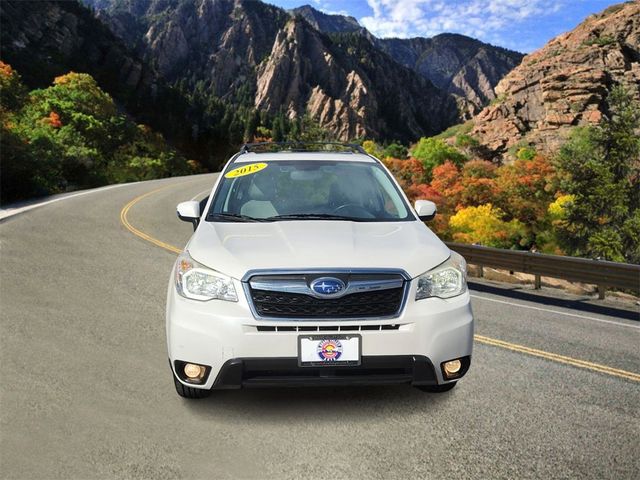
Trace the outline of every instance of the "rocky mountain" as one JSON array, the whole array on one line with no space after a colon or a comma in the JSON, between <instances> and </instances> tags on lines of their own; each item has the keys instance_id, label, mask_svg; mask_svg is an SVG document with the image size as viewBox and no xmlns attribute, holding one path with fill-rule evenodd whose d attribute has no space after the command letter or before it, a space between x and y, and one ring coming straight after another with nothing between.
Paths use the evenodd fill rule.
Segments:
<instances>
[{"instance_id":1,"label":"rocky mountain","mask_svg":"<svg viewBox=\"0 0 640 480\"><path fill-rule=\"evenodd\" d=\"M455 101L429 82L409 69L399 65L388 56L374 47L366 38L360 36L330 39L299 18L292 18L277 35L270 53L257 69L257 90L255 100L256 108L274 113L283 106L290 117L307 112L321 124L337 134L339 138L346 139L368 136L376 138L392 138L405 140L440 131L457 118Z\"/></svg>"},{"instance_id":2,"label":"rocky mountain","mask_svg":"<svg viewBox=\"0 0 640 480\"><path fill-rule=\"evenodd\" d=\"M487 44L466 36L455 34L442 34L431 38L391 39L380 39L376 44L398 62L414 70L443 90L458 97L464 113L469 116L477 112L484 106L495 98L494 88L503 77L521 62L523 55L517 52Z\"/></svg>"},{"instance_id":3,"label":"rocky mountain","mask_svg":"<svg viewBox=\"0 0 640 480\"><path fill-rule=\"evenodd\" d=\"M309 5L305 5L291 10L291 14L301 16L306 20L317 30L327 33L359 32L365 30L354 17L342 15L324 13L316 9Z\"/></svg>"},{"instance_id":4,"label":"rocky mountain","mask_svg":"<svg viewBox=\"0 0 640 480\"><path fill-rule=\"evenodd\" d=\"M171 86L143 56L117 35L91 11L77 1L17 1L3 0L0 4L0 59L18 72L27 86L32 89L50 86L55 77L74 71L90 74L102 89L112 96L120 108L140 123L148 125L164 134L165 138L191 157L200 160L206 167L215 168L220 158L212 159L210 143L218 145L215 151L223 158L230 143L229 124L236 120L235 111L227 105L216 105L218 115L225 118L226 123L219 121L201 105ZM208 129L203 136L194 135L194 128L201 125ZM140 27L133 16L129 24L131 33ZM236 130L244 129L241 124Z\"/></svg>"},{"instance_id":5,"label":"rocky mountain","mask_svg":"<svg viewBox=\"0 0 640 480\"><path fill-rule=\"evenodd\" d=\"M478 112L481 108L495 98L494 88L505 75L521 62L523 54L503 48L494 46L466 36L457 34L443 34L430 38L417 37L408 39L392 38L376 38L352 17L326 14L306 5L292 10L293 14L304 17L314 28L327 33L358 33L369 39L376 47L389 55L397 62L415 71L441 89L457 97L461 111L466 117Z\"/></svg>"},{"instance_id":6,"label":"rocky mountain","mask_svg":"<svg viewBox=\"0 0 640 480\"><path fill-rule=\"evenodd\" d=\"M2 41L1 59L16 68L31 87L48 85L53 77L71 70L88 73L137 119L160 130L198 159L222 145L236 145L253 134L258 126L270 129L276 116L288 118L291 123L307 115L342 140L365 136L381 140L415 141L418 137L437 133L460 120L491 97L491 88L507 64L494 48L465 37L443 36L434 39L382 40L373 37L352 18L324 14L307 6L292 12L255 0L83 0L90 10L77 1L22 2L5 0L1 3Z\"/></svg>"},{"instance_id":7,"label":"rocky mountain","mask_svg":"<svg viewBox=\"0 0 640 480\"><path fill-rule=\"evenodd\" d=\"M194 0L174 3L161 0L131 0L120 2L105 0L85 0L97 11L97 15L124 41L134 48L167 79L187 91L198 89L236 104L253 107L272 115L282 110L291 120L307 114L343 140L364 136L409 141L441 131L459 118L455 99L412 70L397 63L363 36L356 38L335 38L314 28L314 24L326 27L328 22L319 14L310 22L279 8L253 0ZM343 19L341 25L348 24L357 25L354 19Z\"/></svg>"},{"instance_id":8,"label":"rocky mountain","mask_svg":"<svg viewBox=\"0 0 640 480\"><path fill-rule=\"evenodd\" d=\"M2 46L2 59L19 71L26 83L32 86L47 86L55 76L66 73L71 69L92 74L103 85L122 94L146 89L154 82L155 73L104 25L93 17L86 9L76 2L36 2L2 1L0 5L0 35Z\"/></svg>"},{"instance_id":9,"label":"rocky mountain","mask_svg":"<svg viewBox=\"0 0 640 480\"><path fill-rule=\"evenodd\" d=\"M640 102L640 3L634 1L612 6L600 13L589 17L574 30L556 37L540 49L524 58L521 64L501 80L496 88L497 101L483 109L474 119L474 126L470 134L478 139L490 157L501 157L513 146L532 144L539 151L554 152L574 126L596 124L608 112L607 94L615 84L622 84Z\"/></svg>"},{"instance_id":10,"label":"rocky mountain","mask_svg":"<svg viewBox=\"0 0 640 480\"><path fill-rule=\"evenodd\" d=\"M164 78L176 82L184 79L192 89L198 81L203 80L209 92L219 97L229 96L246 83L249 76L255 77L253 70L268 54L278 31L283 28L290 16L283 10L265 3L248 0L191 0L180 2L169 2L162 0L127 0L123 2L112 0L86 0L96 11L96 15L117 35L155 67Z\"/></svg>"}]
</instances>

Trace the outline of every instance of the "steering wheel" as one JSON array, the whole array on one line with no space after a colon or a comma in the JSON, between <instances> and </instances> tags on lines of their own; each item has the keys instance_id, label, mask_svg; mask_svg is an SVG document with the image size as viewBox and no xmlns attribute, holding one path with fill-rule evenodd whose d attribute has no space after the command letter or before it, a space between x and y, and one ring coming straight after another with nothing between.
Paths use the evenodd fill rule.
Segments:
<instances>
[{"instance_id":1,"label":"steering wheel","mask_svg":"<svg viewBox=\"0 0 640 480\"><path fill-rule=\"evenodd\" d=\"M352 208L358 210L356 211L363 213L362 218L373 218L374 216L366 209L360 205L356 203L346 203L335 208L332 212L332 214L339 214L341 211Z\"/></svg>"}]
</instances>

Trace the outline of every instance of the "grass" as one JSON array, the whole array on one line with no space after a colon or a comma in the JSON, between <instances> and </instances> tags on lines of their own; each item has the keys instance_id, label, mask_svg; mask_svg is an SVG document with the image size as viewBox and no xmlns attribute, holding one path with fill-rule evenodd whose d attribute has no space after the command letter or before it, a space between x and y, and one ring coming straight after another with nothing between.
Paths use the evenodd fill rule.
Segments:
<instances>
[{"instance_id":1,"label":"grass","mask_svg":"<svg viewBox=\"0 0 640 480\"><path fill-rule=\"evenodd\" d=\"M444 140L457 136L467 134L474 128L474 121L470 120L464 123L455 125L450 127L433 138Z\"/></svg>"},{"instance_id":2,"label":"grass","mask_svg":"<svg viewBox=\"0 0 640 480\"><path fill-rule=\"evenodd\" d=\"M609 45L615 43L616 41L613 37L607 36L603 36L605 37L599 37L592 39L587 40L582 43L585 45L590 46L594 45L603 46Z\"/></svg>"},{"instance_id":3,"label":"grass","mask_svg":"<svg viewBox=\"0 0 640 480\"><path fill-rule=\"evenodd\" d=\"M507 94L503 94L499 95L490 101L489 106L493 106L504 102L507 98Z\"/></svg>"}]
</instances>

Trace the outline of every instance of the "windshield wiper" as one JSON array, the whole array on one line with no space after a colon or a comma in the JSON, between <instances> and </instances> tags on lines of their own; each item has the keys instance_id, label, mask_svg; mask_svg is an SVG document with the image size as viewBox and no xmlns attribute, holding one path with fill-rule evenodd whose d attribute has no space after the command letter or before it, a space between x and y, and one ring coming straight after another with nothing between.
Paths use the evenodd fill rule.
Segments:
<instances>
[{"instance_id":1,"label":"windshield wiper","mask_svg":"<svg viewBox=\"0 0 640 480\"><path fill-rule=\"evenodd\" d=\"M240 214L224 213L212 213L206 216L206 221L214 221L218 220L234 222L260 222L269 221L269 219L257 218L245 215Z\"/></svg>"},{"instance_id":2,"label":"windshield wiper","mask_svg":"<svg viewBox=\"0 0 640 480\"><path fill-rule=\"evenodd\" d=\"M297 219L306 220L330 220L353 221L366 221L366 219L353 217L343 216L331 214L313 213L303 213L299 214L288 214L280 215L269 217L265 220L299 220Z\"/></svg>"}]
</instances>

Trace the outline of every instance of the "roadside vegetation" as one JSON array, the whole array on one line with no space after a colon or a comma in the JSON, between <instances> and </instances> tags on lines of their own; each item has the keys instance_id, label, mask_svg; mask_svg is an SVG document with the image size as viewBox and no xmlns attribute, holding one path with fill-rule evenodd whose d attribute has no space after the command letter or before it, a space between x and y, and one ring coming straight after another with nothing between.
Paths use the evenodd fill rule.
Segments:
<instances>
[{"instance_id":1,"label":"roadside vegetation","mask_svg":"<svg viewBox=\"0 0 640 480\"><path fill-rule=\"evenodd\" d=\"M28 91L21 81L19 74L7 64L0 62L0 155L1 200L6 202L99 185L183 175L199 171L198 164L189 161L165 143L163 137L144 125L139 125L120 111L110 96L101 89L90 75L72 72L55 78L51 87Z\"/></svg>"},{"instance_id":2,"label":"roadside vegetation","mask_svg":"<svg viewBox=\"0 0 640 480\"><path fill-rule=\"evenodd\" d=\"M410 147L394 142L383 145L370 140L359 140L365 150L384 161L412 200L429 199L437 204L439 213L431 226L443 239L499 247L640 263L640 140L636 133L640 128L640 108L621 87L611 90L608 100L610 114L596 126L576 129L554 159L544 156L528 145L519 145L511 150L513 162L498 164L484 160L477 141L469 135L471 123L457 125L434 137L422 138ZM0 61L0 161L1 199L3 203L76 189L122 182L152 179L200 172L204 170L197 162L188 160L148 126L137 124L98 85L90 75L71 72L55 78L50 87L28 91L17 72ZM237 144L247 141L332 141L332 135L307 116L292 120L281 111L270 119L249 109L244 120L234 127Z\"/></svg>"},{"instance_id":3,"label":"roadside vegetation","mask_svg":"<svg viewBox=\"0 0 640 480\"><path fill-rule=\"evenodd\" d=\"M608 100L610 114L596 126L576 128L556 157L550 158L537 153L531 146L523 145L513 149L513 162L500 165L478 158L477 144L462 126L450 129L450 134L420 139L405 156L391 154L388 148L366 140L362 146L370 153L382 158L412 200L427 199L436 202L439 212L432 226L441 237L447 240L504 248L519 249L635 263L640 263L640 139L636 133L640 128L640 108L620 86L611 90Z\"/></svg>"}]
</instances>

